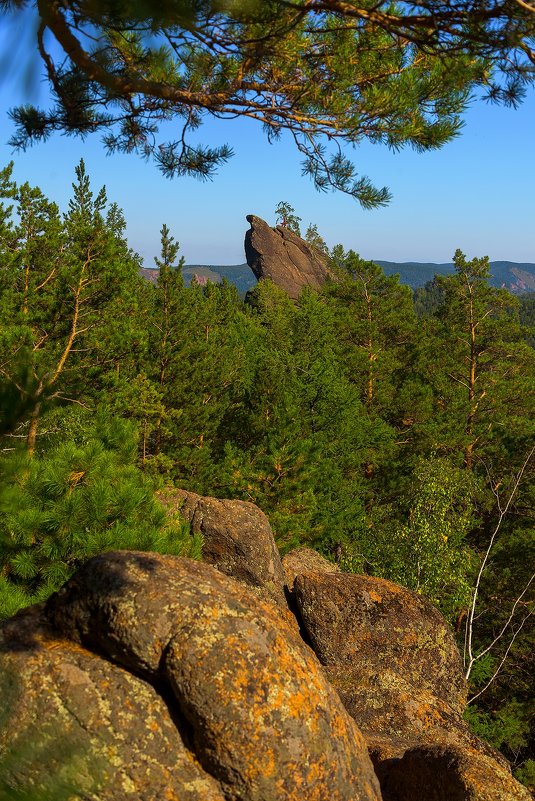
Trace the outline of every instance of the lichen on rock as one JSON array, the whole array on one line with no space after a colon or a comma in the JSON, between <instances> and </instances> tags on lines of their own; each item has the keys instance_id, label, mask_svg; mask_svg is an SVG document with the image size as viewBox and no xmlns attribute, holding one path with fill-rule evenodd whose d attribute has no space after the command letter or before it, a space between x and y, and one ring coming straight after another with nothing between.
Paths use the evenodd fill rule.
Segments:
<instances>
[{"instance_id":1,"label":"lichen on rock","mask_svg":"<svg viewBox=\"0 0 535 801\"><path fill-rule=\"evenodd\" d=\"M26 620L24 640L17 631L20 621L4 624L1 665L35 677L49 705L28 679L24 686L25 706L34 723L40 717L53 721L58 733L76 731L95 756L113 759L95 799L110 801L120 797L144 801L160 798L249 801L380 801L379 787L362 735L326 679L314 655L274 604L262 601L251 590L206 564L181 558L134 552L113 552L90 559L50 601L36 619ZM152 768L162 776L159 784L151 779Z\"/></svg>"}]
</instances>

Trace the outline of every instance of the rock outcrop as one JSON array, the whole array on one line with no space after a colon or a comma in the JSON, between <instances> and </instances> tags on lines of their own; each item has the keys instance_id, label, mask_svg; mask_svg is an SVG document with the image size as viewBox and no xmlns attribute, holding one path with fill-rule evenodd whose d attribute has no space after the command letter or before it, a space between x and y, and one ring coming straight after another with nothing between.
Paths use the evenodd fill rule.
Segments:
<instances>
[{"instance_id":1,"label":"rock outcrop","mask_svg":"<svg viewBox=\"0 0 535 801\"><path fill-rule=\"evenodd\" d=\"M253 504L204 497L175 489L160 496L173 515L178 509L204 539L204 562L144 553L122 552L104 554L89 561L45 606L33 607L0 626L0 694L6 711L0 710L0 768L15 785L21 779L39 788L50 774L66 783L73 768L78 793L91 801L159 801L166 798L187 801L411 801L529 801L530 795L512 776L506 760L470 733L462 718L467 695L461 662L452 634L437 610L419 595L382 579L346 574L311 549L299 548L280 561L267 519ZM18 757L6 763L5 751Z\"/></svg>"},{"instance_id":2,"label":"rock outcrop","mask_svg":"<svg viewBox=\"0 0 535 801\"><path fill-rule=\"evenodd\" d=\"M315 550L303 546L294 549L285 555L282 560L282 564L287 584L288 590L293 591L295 578L299 575L310 572L318 572L335 573L340 572L340 568L334 563L329 561Z\"/></svg>"},{"instance_id":3,"label":"rock outcrop","mask_svg":"<svg viewBox=\"0 0 535 801\"><path fill-rule=\"evenodd\" d=\"M159 499L170 512L179 512L190 524L194 532L203 535L203 560L216 567L219 571L248 585L262 598L274 602L286 610L285 578L280 557L269 522L265 514L255 504L237 500L223 500L202 496L180 489L167 489L158 494Z\"/></svg>"},{"instance_id":4,"label":"rock outcrop","mask_svg":"<svg viewBox=\"0 0 535 801\"><path fill-rule=\"evenodd\" d=\"M376 768L380 779L384 801L450 801L530 801L531 794L512 777L510 771L493 758L470 746L448 745L413 746L405 752L402 758L385 761Z\"/></svg>"},{"instance_id":5,"label":"rock outcrop","mask_svg":"<svg viewBox=\"0 0 535 801\"><path fill-rule=\"evenodd\" d=\"M323 571L296 575L294 587L295 597L307 632L315 652L322 664L332 669L333 679L337 680L336 669L346 678L349 671L358 668L362 675L396 674L405 685L410 685L448 704L455 713L461 713L466 703L466 688L460 656L453 636L439 612L422 596L384 579L347 573L328 573ZM361 700L356 694L363 682L355 682L354 698L347 698L347 704L360 708ZM404 732L399 716L392 734L402 736Z\"/></svg>"},{"instance_id":6,"label":"rock outcrop","mask_svg":"<svg viewBox=\"0 0 535 801\"><path fill-rule=\"evenodd\" d=\"M245 250L247 263L258 280L269 278L293 299L297 299L304 286L319 290L329 278L335 278L327 257L319 250L309 245L302 239L284 226L271 227L262 219L254 215L248 215L246 219L251 225L245 236Z\"/></svg>"},{"instance_id":7,"label":"rock outcrop","mask_svg":"<svg viewBox=\"0 0 535 801\"><path fill-rule=\"evenodd\" d=\"M473 735L462 718L466 702L466 688L460 656L452 634L439 612L423 597L389 581L372 577L330 572L323 567L295 576L293 597L303 634L324 666L325 673L366 738L381 784L384 801L511 801L529 800L529 794L512 776L506 760L496 751Z\"/></svg>"},{"instance_id":8,"label":"rock outcrop","mask_svg":"<svg viewBox=\"0 0 535 801\"><path fill-rule=\"evenodd\" d=\"M48 603L44 612L31 611L5 625L0 640L1 672L10 682L20 682L20 701L12 706L4 734L14 746L46 717L51 730L91 744L94 755L103 761L100 788L90 797L102 801L118 798L145 801L167 798L221 801L378 801L380 789L361 734L325 678L313 654L273 605L262 602L255 594L207 564L147 553L115 552L92 558ZM152 771L161 778L153 782Z\"/></svg>"},{"instance_id":9,"label":"rock outcrop","mask_svg":"<svg viewBox=\"0 0 535 801\"><path fill-rule=\"evenodd\" d=\"M0 735L0 756L6 752L22 755L6 766L0 757L0 771L4 783L17 787L35 786L35 799L72 798L61 793L70 784L77 797L106 801L148 801L178 798L184 801L225 801L221 786L201 768L193 752L185 743L160 689L120 666L87 650L52 628L42 612L34 608L17 616L0 629L0 695L5 718ZM51 790L44 793L48 781Z\"/></svg>"}]
</instances>

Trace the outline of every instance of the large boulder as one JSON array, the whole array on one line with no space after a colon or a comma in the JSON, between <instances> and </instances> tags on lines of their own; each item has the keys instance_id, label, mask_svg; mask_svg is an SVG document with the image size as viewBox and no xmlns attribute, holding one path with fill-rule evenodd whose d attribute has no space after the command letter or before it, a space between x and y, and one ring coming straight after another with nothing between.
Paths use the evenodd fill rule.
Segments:
<instances>
[{"instance_id":1,"label":"large boulder","mask_svg":"<svg viewBox=\"0 0 535 801\"><path fill-rule=\"evenodd\" d=\"M223 500L202 496L180 489L168 489L158 494L161 502L172 514L177 512L190 523L193 531L203 536L203 560L213 565L220 571L251 587L261 597L286 609L285 589L285 578L279 554L268 519L264 513L254 504L237 500Z\"/></svg>"},{"instance_id":2,"label":"large boulder","mask_svg":"<svg viewBox=\"0 0 535 801\"><path fill-rule=\"evenodd\" d=\"M286 592L288 605L297 622L301 636L306 643L312 647L312 643L310 641L305 628L302 624L301 616L294 595L294 583L297 576L310 571L317 572L339 572L339 567L325 558L316 551L305 546L300 546L287 553L282 560L283 567L286 579Z\"/></svg>"},{"instance_id":3,"label":"large boulder","mask_svg":"<svg viewBox=\"0 0 535 801\"><path fill-rule=\"evenodd\" d=\"M248 215L246 219L251 225L245 236L245 250L247 263L258 280L269 278L293 299L297 299L305 286L319 290L327 280L335 277L327 256L316 248L310 246L302 239L284 226L271 227L262 219L254 215Z\"/></svg>"},{"instance_id":4,"label":"large boulder","mask_svg":"<svg viewBox=\"0 0 535 801\"><path fill-rule=\"evenodd\" d=\"M378 783L361 734L323 674L317 660L277 608L211 566L181 558L134 552L115 552L92 558L47 604L43 618L26 620L24 637L17 619L5 625L0 656L0 671L16 681L22 676L20 699L11 710L8 724L23 737L29 726L17 719L50 724L59 743L72 730L91 742L95 757L103 761L103 783L94 800L176 798L239 801L381 801ZM149 770L161 770L165 775L153 785Z\"/></svg>"},{"instance_id":5,"label":"large boulder","mask_svg":"<svg viewBox=\"0 0 535 801\"><path fill-rule=\"evenodd\" d=\"M525 788L513 779L509 770L490 756L470 746L443 745L438 744L427 746L418 746L407 750L401 759L395 759L383 762L378 768L384 801L530 801L531 795Z\"/></svg>"},{"instance_id":6,"label":"large boulder","mask_svg":"<svg viewBox=\"0 0 535 801\"><path fill-rule=\"evenodd\" d=\"M303 573L295 578L294 590L298 606L311 643L322 664L340 669L345 676L349 670L357 668L362 675L378 676L385 671L399 674L406 686L412 686L445 702L456 712L461 713L466 703L466 688L460 656L451 631L436 608L422 596L384 579L347 573L328 573L324 571Z\"/></svg>"},{"instance_id":7,"label":"large boulder","mask_svg":"<svg viewBox=\"0 0 535 801\"><path fill-rule=\"evenodd\" d=\"M366 738L381 784L384 801L527 801L530 795L512 776L507 761L489 746L474 736L462 718L466 702L466 686L460 657L452 633L438 611L422 596L383 579L327 571L310 570L294 577L293 596L303 634L324 666L325 673Z\"/></svg>"},{"instance_id":8,"label":"large boulder","mask_svg":"<svg viewBox=\"0 0 535 801\"><path fill-rule=\"evenodd\" d=\"M0 629L0 694L3 710L0 732L0 768L4 787L35 787L35 798L71 799L74 795L102 801L154 801L176 798L186 801L225 801L221 788L215 779L202 769L185 741L186 725L173 718L159 689L127 670L63 637L49 625L41 610L34 608L18 615Z\"/></svg>"}]
</instances>

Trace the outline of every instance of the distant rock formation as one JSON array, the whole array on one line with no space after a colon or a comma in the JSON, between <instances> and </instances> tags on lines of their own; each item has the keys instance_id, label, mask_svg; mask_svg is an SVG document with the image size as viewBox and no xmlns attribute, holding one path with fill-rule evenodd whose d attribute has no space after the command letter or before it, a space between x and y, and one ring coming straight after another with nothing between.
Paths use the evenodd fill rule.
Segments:
<instances>
[{"instance_id":1,"label":"distant rock formation","mask_svg":"<svg viewBox=\"0 0 535 801\"><path fill-rule=\"evenodd\" d=\"M462 718L467 696L461 661L452 633L438 611L422 596L383 579L344 573L314 551L301 547L280 561L266 516L251 503L208 498L181 490L167 490L161 497L173 516L178 509L204 539L206 564L175 557L133 552L113 552L92 558L43 606L32 607L0 625L0 768L4 782L29 782L35 788L59 771L74 767L79 796L90 801L152 801L174 797L186 801L517 801L529 801L530 793L513 778L506 759L473 735ZM6 751L20 758L5 763Z\"/></svg>"},{"instance_id":2,"label":"distant rock formation","mask_svg":"<svg viewBox=\"0 0 535 801\"><path fill-rule=\"evenodd\" d=\"M271 227L262 219L254 215L248 215L246 219L251 225L245 236L245 250L247 262L258 280L269 278L295 300L306 285L318 291L329 278L335 278L327 257L284 226Z\"/></svg>"},{"instance_id":3,"label":"distant rock formation","mask_svg":"<svg viewBox=\"0 0 535 801\"><path fill-rule=\"evenodd\" d=\"M158 284L159 269L155 268L140 268L139 271L140 276L154 285Z\"/></svg>"}]
</instances>

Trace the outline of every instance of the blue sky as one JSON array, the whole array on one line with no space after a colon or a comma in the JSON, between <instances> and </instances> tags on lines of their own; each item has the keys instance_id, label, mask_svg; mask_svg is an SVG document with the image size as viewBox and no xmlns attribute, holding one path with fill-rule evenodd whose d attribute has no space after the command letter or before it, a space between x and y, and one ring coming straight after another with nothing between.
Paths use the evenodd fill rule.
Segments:
<instances>
[{"instance_id":1,"label":"blue sky","mask_svg":"<svg viewBox=\"0 0 535 801\"><path fill-rule=\"evenodd\" d=\"M16 179L40 186L47 196L66 208L76 163L83 157L96 190L105 183L110 198L125 210L130 245L144 257L145 266L153 266L153 256L158 254L160 225L165 221L178 241L188 264L235 264L244 262L243 237L248 226L244 215L254 213L274 224L274 210L279 200L289 201L303 221L303 228L314 221L330 247L339 242L364 257L397 261L449 261L458 246L470 257L488 255L493 260L535 262L534 192L535 188L535 92L516 110L475 102L468 112L462 135L439 151L422 154L407 150L394 154L384 148L366 144L351 152L359 171L378 185L388 185L394 196L388 207L367 212L347 196L335 193L319 194L308 178L301 177L300 158L288 138L269 146L259 126L248 120L205 123L198 136L205 144L230 143L236 154L210 183L187 178L166 180L153 164L128 154L107 157L97 135L83 141L59 135L22 153L13 153L7 142L13 130L6 110L19 102L36 101L41 91L35 79L26 83L16 69L17 52L11 54L12 75L7 75L5 60L0 69L0 167L14 158Z\"/></svg>"}]
</instances>

